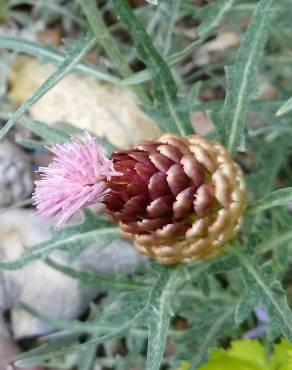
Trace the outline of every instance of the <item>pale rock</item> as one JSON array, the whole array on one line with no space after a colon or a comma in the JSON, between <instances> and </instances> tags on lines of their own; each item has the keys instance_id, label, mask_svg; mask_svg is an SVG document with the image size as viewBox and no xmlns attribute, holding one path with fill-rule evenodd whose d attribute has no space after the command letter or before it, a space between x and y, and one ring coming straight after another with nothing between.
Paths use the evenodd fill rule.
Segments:
<instances>
[{"instance_id":1,"label":"pale rock","mask_svg":"<svg viewBox=\"0 0 292 370\"><path fill-rule=\"evenodd\" d=\"M268 79L267 76L263 75L259 75L258 78L258 90L257 97L260 101L260 99L266 100L274 100L277 96L278 95L277 90Z\"/></svg>"},{"instance_id":2,"label":"pale rock","mask_svg":"<svg viewBox=\"0 0 292 370\"><path fill-rule=\"evenodd\" d=\"M224 58L227 50L234 48L239 46L240 40L239 36L232 32L221 32L213 39L204 43L194 54L192 60L184 65L182 68L182 73L185 75L189 73L196 67L202 67L214 63L218 62Z\"/></svg>"},{"instance_id":3,"label":"pale rock","mask_svg":"<svg viewBox=\"0 0 292 370\"><path fill-rule=\"evenodd\" d=\"M77 318L87 308L89 303L101 290L91 286L81 286L78 281L67 276L50 267L43 262L39 260L30 263L22 268L14 271L4 270L0 271L0 311L11 309L11 328L15 339L26 337L44 335L52 330L49 326L41 322L24 311L17 308L18 302L23 302L48 315L65 319ZM34 245L49 238L50 234L48 221L39 218L34 211L26 210L12 210L0 216L0 260L5 261L11 261L19 257L26 247ZM75 268L85 270L93 270L106 275L113 275L119 271L132 272L143 259L128 242L119 240L98 253L98 242L82 252L76 261L71 266ZM55 251L50 255L57 263L68 264L68 253L61 251Z\"/></svg>"},{"instance_id":4,"label":"pale rock","mask_svg":"<svg viewBox=\"0 0 292 370\"><path fill-rule=\"evenodd\" d=\"M94 78L76 73L72 73L64 78L35 104L31 107L30 112L33 118L54 125L60 122L67 122L76 126L81 129L86 129L100 136L105 136L115 147L126 148L133 146L139 139L152 139L159 136L159 130L152 120L143 113L139 107L135 95L128 90L118 88L108 84L97 82ZM9 98L14 104L19 105L29 98L46 79L55 71L56 67L51 64L42 64L32 57L17 56L9 77L10 87Z\"/></svg>"},{"instance_id":5,"label":"pale rock","mask_svg":"<svg viewBox=\"0 0 292 370\"><path fill-rule=\"evenodd\" d=\"M10 339L6 339L0 338L0 370L13 370L15 369L14 365L15 357L21 352L17 345ZM21 369L24 370L40 370L43 368L39 367L25 367Z\"/></svg>"},{"instance_id":6,"label":"pale rock","mask_svg":"<svg viewBox=\"0 0 292 370\"><path fill-rule=\"evenodd\" d=\"M207 116L205 112L201 111L195 111L191 113L191 123L196 133L197 133L202 136L206 136L214 131L214 128L212 123Z\"/></svg>"},{"instance_id":7,"label":"pale rock","mask_svg":"<svg viewBox=\"0 0 292 370\"><path fill-rule=\"evenodd\" d=\"M13 342L6 324L2 316L0 314L0 370L12 370L14 369L13 364L15 357L21 352L17 345ZM28 368L26 367L22 369L25 370L40 370L43 368L39 367L34 367Z\"/></svg>"},{"instance_id":8,"label":"pale rock","mask_svg":"<svg viewBox=\"0 0 292 370\"><path fill-rule=\"evenodd\" d=\"M16 203L30 196L33 188L32 170L30 161L27 155L18 147L13 143L7 140L0 141L0 207L8 206Z\"/></svg>"},{"instance_id":9,"label":"pale rock","mask_svg":"<svg viewBox=\"0 0 292 370\"><path fill-rule=\"evenodd\" d=\"M233 32L223 32L218 34L216 38L205 43L203 45L195 54L194 57L196 66L203 66L220 60L224 54L227 49L234 48L238 46L240 42L240 37Z\"/></svg>"}]
</instances>

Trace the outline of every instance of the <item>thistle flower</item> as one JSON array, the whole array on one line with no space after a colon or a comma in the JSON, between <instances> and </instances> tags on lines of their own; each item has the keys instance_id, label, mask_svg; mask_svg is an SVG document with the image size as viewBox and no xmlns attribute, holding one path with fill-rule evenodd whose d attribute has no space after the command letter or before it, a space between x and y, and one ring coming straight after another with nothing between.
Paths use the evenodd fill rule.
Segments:
<instances>
[{"instance_id":1,"label":"thistle flower","mask_svg":"<svg viewBox=\"0 0 292 370\"><path fill-rule=\"evenodd\" d=\"M118 177L112 177L108 184L110 191L104 198L108 214L115 222L119 223L122 236L134 241L136 248L143 254L154 257L162 263L169 264L207 258L218 254L224 246L240 228L241 216L244 210L246 201L246 189L241 169L231 158L225 149L217 142L208 141L201 137L194 135L184 138L171 134L165 134L157 142L147 141L142 141L132 150L115 152L111 157L115 170L123 175Z\"/></svg>"},{"instance_id":2,"label":"thistle flower","mask_svg":"<svg viewBox=\"0 0 292 370\"><path fill-rule=\"evenodd\" d=\"M40 214L46 217L57 216L57 227L63 226L74 213L81 208L89 205L102 202L105 196L109 191L105 182L110 180L112 176L119 176L119 173L114 169L112 161L104 155L101 148L96 141L89 133L85 132L83 142L75 138L69 143L62 145L57 144L48 149L55 155L53 160L48 167L41 167L38 172L41 174L41 179L35 182L36 187L33 196L34 203Z\"/></svg>"}]
</instances>

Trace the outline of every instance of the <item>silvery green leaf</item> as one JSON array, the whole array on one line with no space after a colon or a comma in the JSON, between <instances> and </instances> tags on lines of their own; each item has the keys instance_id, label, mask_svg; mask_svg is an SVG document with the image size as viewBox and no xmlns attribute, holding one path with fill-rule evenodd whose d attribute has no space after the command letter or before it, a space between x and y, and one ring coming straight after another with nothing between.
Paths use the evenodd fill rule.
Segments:
<instances>
[{"instance_id":1,"label":"silvery green leaf","mask_svg":"<svg viewBox=\"0 0 292 370\"><path fill-rule=\"evenodd\" d=\"M85 214L85 219L83 223L66 227L61 230L52 232L52 237L50 240L40 243L25 250L19 258L13 261L0 263L0 268L14 270L22 267L34 260L47 257L53 251L57 249L67 250L72 258L78 256L82 250L97 241L100 243L100 248L103 248L114 240L119 238L119 234L118 227L112 224L111 221L96 217L93 213L86 209Z\"/></svg>"},{"instance_id":2,"label":"silvery green leaf","mask_svg":"<svg viewBox=\"0 0 292 370\"><path fill-rule=\"evenodd\" d=\"M223 108L220 112L220 120L216 123L217 131L223 144L227 147L229 151L233 154L238 150L244 150L245 144L245 133L244 133L246 117L250 101L254 96L256 92L256 83L257 75L260 63L268 37L268 33L270 21L271 10L274 0L262 0L257 4L246 32L242 40L238 51L236 57L234 65L225 67L226 75L226 95Z\"/></svg>"},{"instance_id":3,"label":"silvery green leaf","mask_svg":"<svg viewBox=\"0 0 292 370\"><path fill-rule=\"evenodd\" d=\"M59 67L49 76L33 94L32 96L23 103L21 105L11 116L4 126L0 130L0 139L2 139L13 126L30 108L32 106L45 94L63 78L70 72L71 72L76 65L93 46L94 46L95 40L92 36L88 35L84 40L80 40L78 44L74 43L73 50L69 50L66 57Z\"/></svg>"},{"instance_id":4,"label":"silvery green leaf","mask_svg":"<svg viewBox=\"0 0 292 370\"><path fill-rule=\"evenodd\" d=\"M185 282L187 277L185 267L183 266L177 266L173 268L169 267L160 267L160 270L156 284L153 287L148 300L145 311L145 316L149 330L147 356L147 363L146 370L159 370L164 352L170 319L173 314L171 305L171 301L178 288Z\"/></svg>"},{"instance_id":5,"label":"silvery green leaf","mask_svg":"<svg viewBox=\"0 0 292 370\"><path fill-rule=\"evenodd\" d=\"M0 48L11 50L18 53L22 53L34 56L39 60L44 63L64 63L66 58L66 54L51 46L52 45L38 43L28 40L16 37L1 35L0 38ZM79 61L74 67L73 69L86 74L90 75L100 80L110 82L114 84L119 84L119 79L100 69L97 69L95 66Z\"/></svg>"},{"instance_id":6,"label":"silvery green leaf","mask_svg":"<svg viewBox=\"0 0 292 370\"><path fill-rule=\"evenodd\" d=\"M215 299L211 299L204 303L198 310L194 312L190 309L186 312L181 314L186 317L191 328L186 330L181 336L176 339L177 346L179 347L180 357L183 358L187 358L184 355L189 347L193 348L191 359L192 368L197 369L199 365L207 359L208 355L208 351L211 346L215 346L218 342L218 339L225 333L230 333L230 328L235 307L234 304L226 304L225 300Z\"/></svg>"},{"instance_id":7,"label":"silvery green leaf","mask_svg":"<svg viewBox=\"0 0 292 370\"><path fill-rule=\"evenodd\" d=\"M242 277L245 287L245 292L240 300L236 309L235 320L238 323L245 319L252 310L257 307L262 307L267 311L269 319L267 330L269 337L273 339L281 334L291 341L292 339L292 314L287 302L287 298L279 281L277 281L274 274L270 263L260 266L258 262L253 261L251 257L246 256L242 253L237 251L236 253L239 257L242 266L241 269Z\"/></svg>"},{"instance_id":8,"label":"silvery green leaf","mask_svg":"<svg viewBox=\"0 0 292 370\"><path fill-rule=\"evenodd\" d=\"M170 69L167 64L154 45L151 39L129 5L127 0L112 0L114 7L122 22L126 25L128 30L134 41L139 56L147 66L151 73L154 93L156 103L155 107L160 113L161 118L159 121L162 131L167 132L171 132L179 134L183 136L189 132L190 128L190 117L183 111L178 110L178 90L174 79Z\"/></svg>"},{"instance_id":9,"label":"silvery green leaf","mask_svg":"<svg viewBox=\"0 0 292 370\"><path fill-rule=\"evenodd\" d=\"M281 116L290 112L291 112L292 108L292 97L290 98L282 105L281 106L277 111L276 114L276 116Z\"/></svg>"},{"instance_id":10,"label":"silvery green leaf","mask_svg":"<svg viewBox=\"0 0 292 370\"><path fill-rule=\"evenodd\" d=\"M280 189L277 190L267 194L260 199L253 202L248 208L248 213L250 214L254 214L258 212L260 212L273 207L286 205L292 202L292 187Z\"/></svg>"}]
</instances>

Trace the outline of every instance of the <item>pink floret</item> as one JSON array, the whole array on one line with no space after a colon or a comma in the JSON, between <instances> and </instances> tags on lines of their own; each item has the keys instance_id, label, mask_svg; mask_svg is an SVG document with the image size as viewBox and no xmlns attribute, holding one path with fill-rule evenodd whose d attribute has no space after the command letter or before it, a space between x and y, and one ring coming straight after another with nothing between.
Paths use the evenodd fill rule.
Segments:
<instances>
[{"instance_id":1,"label":"pink floret","mask_svg":"<svg viewBox=\"0 0 292 370\"><path fill-rule=\"evenodd\" d=\"M41 179L35 182L35 191L33 195L34 204L42 216L47 217L56 216L57 220L57 228L62 227L75 212L81 208L92 204L101 203L106 195L109 191L105 182L110 180L112 176L120 176L119 172L115 171L112 161L105 156L101 148L97 143L96 138L92 137L88 132L85 132L83 142L76 138L71 138L72 141L63 145L57 144L48 149L55 155L51 163L46 167L41 167L38 172L41 174Z\"/></svg>"}]
</instances>

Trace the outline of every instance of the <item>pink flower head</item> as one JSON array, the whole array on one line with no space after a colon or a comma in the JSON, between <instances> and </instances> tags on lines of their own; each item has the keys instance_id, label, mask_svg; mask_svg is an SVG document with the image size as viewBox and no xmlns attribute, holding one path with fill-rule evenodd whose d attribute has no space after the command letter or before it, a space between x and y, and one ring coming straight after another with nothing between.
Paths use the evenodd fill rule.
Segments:
<instances>
[{"instance_id":1,"label":"pink flower head","mask_svg":"<svg viewBox=\"0 0 292 370\"><path fill-rule=\"evenodd\" d=\"M34 203L40 214L46 217L57 216L57 228L63 226L74 213L81 208L89 205L102 202L106 194L110 191L107 187L106 182L110 180L112 176L120 176L119 172L115 171L112 161L105 156L101 148L97 143L96 138L94 138L87 132L85 132L83 142L76 138L71 138L72 142L63 145L57 144L48 149L55 155L48 167L41 167L38 172L41 174L41 179L35 182L35 191L33 195Z\"/></svg>"}]
</instances>

